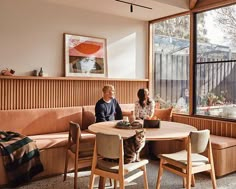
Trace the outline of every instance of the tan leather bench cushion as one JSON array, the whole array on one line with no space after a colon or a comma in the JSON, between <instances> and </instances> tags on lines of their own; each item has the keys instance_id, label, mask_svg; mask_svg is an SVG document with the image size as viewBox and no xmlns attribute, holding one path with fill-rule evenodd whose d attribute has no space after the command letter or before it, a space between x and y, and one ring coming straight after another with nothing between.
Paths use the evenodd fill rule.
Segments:
<instances>
[{"instance_id":1,"label":"tan leather bench cushion","mask_svg":"<svg viewBox=\"0 0 236 189\"><path fill-rule=\"evenodd\" d=\"M44 149L60 147L65 147L67 145L68 137L68 132L61 132L59 133L54 133L38 135L27 136L30 138L35 141L37 146L40 150Z\"/></svg>"},{"instance_id":2,"label":"tan leather bench cushion","mask_svg":"<svg viewBox=\"0 0 236 189\"><path fill-rule=\"evenodd\" d=\"M66 147L68 140L68 132L59 132L61 133L56 133L37 135L29 136L32 140L36 141L36 143L37 147L41 150L50 148L65 147ZM84 130L84 131L81 132L81 139L80 148L83 148L83 142L86 148L86 143L92 140L94 141L95 139L95 135Z\"/></svg>"},{"instance_id":3,"label":"tan leather bench cushion","mask_svg":"<svg viewBox=\"0 0 236 189\"><path fill-rule=\"evenodd\" d=\"M120 104L121 110L125 112L129 112L134 111L135 107L135 104Z\"/></svg>"},{"instance_id":4,"label":"tan leather bench cushion","mask_svg":"<svg viewBox=\"0 0 236 189\"><path fill-rule=\"evenodd\" d=\"M69 121L73 121L78 123L82 126L82 107L68 107L64 108L49 108L35 109L13 110L0 110L0 130L17 132L27 136L51 133L63 132L69 130Z\"/></svg>"},{"instance_id":5,"label":"tan leather bench cushion","mask_svg":"<svg viewBox=\"0 0 236 189\"><path fill-rule=\"evenodd\" d=\"M232 146L236 146L236 138L225 137L221 136L211 135L211 140L212 148L215 149L222 149L232 147Z\"/></svg>"}]
</instances>

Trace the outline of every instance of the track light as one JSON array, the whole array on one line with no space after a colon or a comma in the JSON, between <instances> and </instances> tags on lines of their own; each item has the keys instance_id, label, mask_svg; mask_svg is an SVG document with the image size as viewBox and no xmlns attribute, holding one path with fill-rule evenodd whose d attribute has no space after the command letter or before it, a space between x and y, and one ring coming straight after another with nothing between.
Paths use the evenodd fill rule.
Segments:
<instances>
[{"instance_id":1,"label":"track light","mask_svg":"<svg viewBox=\"0 0 236 189\"><path fill-rule=\"evenodd\" d=\"M122 0L114 0L122 3L129 4L130 6L130 12L133 12L133 6L135 6L143 8L150 9L151 11L152 8L145 6L133 3L124 1Z\"/></svg>"}]
</instances>

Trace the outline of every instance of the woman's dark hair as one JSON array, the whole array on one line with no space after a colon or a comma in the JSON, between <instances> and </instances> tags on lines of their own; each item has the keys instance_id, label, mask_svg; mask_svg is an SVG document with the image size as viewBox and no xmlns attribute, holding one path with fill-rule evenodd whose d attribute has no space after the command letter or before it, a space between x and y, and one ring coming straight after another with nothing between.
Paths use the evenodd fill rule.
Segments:
<instances>
[{"instance_id":1,"label":"woman's dark hair","mask_svg":"<svg viewBox=\"0 0 236 189\"><path fill-rule=\"evenodd\" d=\"M190 102L189 101L189 96L186 96L185 94L185 90L187 89L188 91L188 88L183 88L181 91L181 93L180 97L183 97L184 98L186 103Z\"/></svg>"},{"instance_id":2,"label":"woman's dark hair","mask_svg":"<svg viewBox=\"0 0 236 189\"><path fill-rule=\"evenodd\" d=\"M139 104L140 104L142 108L146 105L144 104L145 96L145 89L143 88L141 89L139 89L137 95L139 99ZM147 104L148 106L151 102L149 98L147 100Z\"/></svg>"}]
</instances>

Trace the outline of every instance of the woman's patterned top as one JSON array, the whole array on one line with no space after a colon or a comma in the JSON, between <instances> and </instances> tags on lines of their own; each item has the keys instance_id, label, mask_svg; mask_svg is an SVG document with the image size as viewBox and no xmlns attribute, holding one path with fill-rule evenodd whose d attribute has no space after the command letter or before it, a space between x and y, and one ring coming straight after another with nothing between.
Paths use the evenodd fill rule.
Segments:
<instances>
[{"instance_id":1,"label":"woman's patterned top","mask_svg":"<svg viewBox=\"0 0 236 189\"><path fill-rule=\"evenodd\" d=\"M144 118L153 116L154 112L155 104L154 100L150 99L151 103L149 105L145 105L143 108L139 103L139 101L136 101L135 104L135 118L139 118L144 119Z\"/></svg>"}]
</instances>

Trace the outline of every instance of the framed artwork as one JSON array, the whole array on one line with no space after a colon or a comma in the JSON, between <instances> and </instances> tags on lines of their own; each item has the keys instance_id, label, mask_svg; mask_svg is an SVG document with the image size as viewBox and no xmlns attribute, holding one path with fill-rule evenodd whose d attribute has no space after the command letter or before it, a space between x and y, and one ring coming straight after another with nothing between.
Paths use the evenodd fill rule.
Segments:
<instances>
[{"instance_id":1,"label":"framed artwork","mask_svg":"<svg viewBox=\"0 0 236 189\"><path fill-rule=\"evenodd\" d=\"M106 77L107 75L106 71L107 71L106 47L106 39L86 36L68 34L64 34L65 54L65 74L66 76L89 77Z\"/></svg>"}]
</instances>

